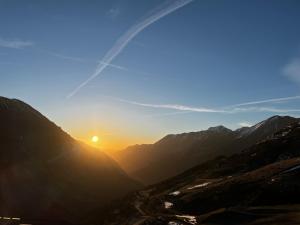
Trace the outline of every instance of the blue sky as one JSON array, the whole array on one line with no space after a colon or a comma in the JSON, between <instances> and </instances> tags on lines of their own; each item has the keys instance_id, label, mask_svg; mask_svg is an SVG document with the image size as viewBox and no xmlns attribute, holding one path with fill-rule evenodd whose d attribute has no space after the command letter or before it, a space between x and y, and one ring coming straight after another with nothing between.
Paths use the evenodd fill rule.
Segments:
<instances>
[{"instance_id":1,"label":"blue sky","mask_svg":"<svg viewBox=\"0 0 300 225\"><path fill-rule=\"evenodd\" d=\"M300 2L296 0L248 1L219 0L169 1L154 0L150 1L133 0L97 1L28 1L0 0L0 95L24 100L36 108L76 137L86 139L93 134L98 133L106 143L101 147L123 146L134 143L153 142L165 134L199 130L219 124L235 129L242 124L252 124L275 114L299 116L300 112L300 18ZM105 57L118 40L137 26L142 25L153 15L156 19L134 35L122 50L108 63ZM175 4L185 4L164 15L159 15ZM75 89L94 75L96 75L78 90ZM105 64L104 69L97 75L97 69Z\"/></svg>"}]
</instances>

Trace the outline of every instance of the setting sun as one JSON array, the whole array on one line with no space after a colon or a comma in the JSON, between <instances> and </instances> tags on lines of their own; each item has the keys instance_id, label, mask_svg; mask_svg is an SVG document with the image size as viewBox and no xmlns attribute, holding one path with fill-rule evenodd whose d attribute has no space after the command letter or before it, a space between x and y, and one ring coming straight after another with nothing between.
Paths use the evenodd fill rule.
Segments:
<instances>
[{"instance_id":1,"label":"setting sun","mask_svg":"<svg viewBox=\"0 0 300 225\"><path fill-rule=\"evenodd\" d=\"M93 143L97 143L99 141L99 137L97 136L93 136L91 139L91 140Z\"/></svg>"}]
</instances>

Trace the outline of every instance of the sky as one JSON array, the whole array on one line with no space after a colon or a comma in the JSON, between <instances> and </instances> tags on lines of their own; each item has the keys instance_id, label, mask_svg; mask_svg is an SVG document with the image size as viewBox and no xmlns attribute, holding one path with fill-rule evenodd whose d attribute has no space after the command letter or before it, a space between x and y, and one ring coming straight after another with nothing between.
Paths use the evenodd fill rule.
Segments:
<instances>
[{"instance_id":1,"label":"sky","mask_svg":"<svg viewBox=\"0 0 300 225\"><path fill-rule=\"evenodd\" d=\"M21 99L34 107L76 138L89 142L93 135L99 136L100 142L96 145L103 149L120 149L132 144L153 143L167 134L202 130L221 124L233 130L243 126L250 126L273 115L285 115L300 117L300 1L296 0L247 1L233 0L93 0L88 1L70 0L48 1L28 0L24 1L8 0L0 0L0 96Z\"/></svg>"}]
</instances>

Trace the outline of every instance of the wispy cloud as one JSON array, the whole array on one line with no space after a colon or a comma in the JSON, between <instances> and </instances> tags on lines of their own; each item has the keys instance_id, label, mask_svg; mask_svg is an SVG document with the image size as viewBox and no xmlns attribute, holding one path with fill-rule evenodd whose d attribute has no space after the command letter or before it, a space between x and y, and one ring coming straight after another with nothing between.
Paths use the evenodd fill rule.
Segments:
<instances>
[{"instance_id":1,"label":"wispy cloud","mask_svg":"<svg viewBox=\"0 0 300 225\"><path fill-rule=\"evenodd\" d=\"M164 7L154 11L147 17L139 22L135 24L120 37L109 51L105 55L101 61L105 63L110 64L113 59L118 56L129 43L133 38L146 28L155 22L182 7L192 2L194 0L177 0L167 5L165 4L163 5ZM108 66L100 62L96 70L88 79L83 82L71 92L67 96L67 98L71 98L73 96L82 88L99 75L100 75L103 70Z\"/></svg>"},{"instance_id":2,"label":"wispy cloud","mask_svg":"<svg viewBox=\"0 0 300 225\"><path fill-rule=\"evenodd\" d=\"M33 46L34 44L33 42L29 41L25 41L17 39L11 39L11 40L0 38L0 47L11 48L17 49L21 49L27 47Z\"/></svg>"},{"instance_id":3,"label":"wispy cloud","mask_svg":"<svg viewBox=\"0 0 300 225\"><path fill-rule=\"evenodd\" d=\"M296 58L292 60L283 68L283 74L293 81L300 83L300 58Z\"/></svg>"},{"instance_id":4,"label":"wispy cloud","mask_svg":"<svg viewBox=\"0 0 300 225\"><path fill-rule=\"evenodd\" d=\"M253 125L251 123L247 122L242 122L238 123L239 126L244 127L250 127Z\"/></svg>"},{"instance_id":5,"label":"wispy cloud","mask_svg":"<svg viewBox=\"0 0 300 225\"><path fill-rule=\"evenodd\" d=\"M119 16L121 11L119 7L113 7L109 9L106 14L109 18L114 20L115 19Z\"/></svg>"},{"instance_id":6,"label":"wispy cloud","mask_svg":"<svg viewBox=\"0 0 300 225\"><path fill-rule=\"evenodd\" d=\"M81 57L69 56L71 55L64 54L60 52L48 50L49 49L40 48L35 46L35 50L39 52L40 53L55 57L56 58L65 60L70 61L78 62L81 63L85 63L90 61L92 61ZM96 60L93 61L96 62Z\"/></svg>"},{"instance_id":7,"label":"wispy cloud","mask_svg":"<svg viewBox=\"0 0 300 225\"><path fill-rule=\"evenodd\" d=\"M88 61L82 58L69 56L58 53L52 52L47 51L46 53L50 55L54 56L61 59L73 61L78 62L85 62Z\"/></svg>"}]
</instances>

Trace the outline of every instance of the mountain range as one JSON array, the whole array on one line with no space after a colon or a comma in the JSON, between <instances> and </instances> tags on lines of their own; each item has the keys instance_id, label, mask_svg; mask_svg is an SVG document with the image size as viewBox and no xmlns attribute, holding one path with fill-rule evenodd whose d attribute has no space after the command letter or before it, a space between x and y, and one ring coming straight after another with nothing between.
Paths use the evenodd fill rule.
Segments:
<instances>
[{"instance_id":1,"label":"mountain range","mask_svg":"<svg viewBox=\"0 0 300 225\"><path fill-rule=\"evenodd\" d=\"M295 122L283 128L269 137L253 144L239 153L228 156L221 156L203 163L176 176L154 185L148 187L131 195L107 209L108 213L103 219L103 224L144 225L194 225L198 224L209 225L259 225L300 224L300 183L299 179L300 171L300 122ZM279 118L272 118L261 123L261 128L265 123L272 122Z\"/></svg>"},{"instance_id":2,"label":"mountain range","mask_svg":"<svg viewBox=\"0 0 300 225\"><path fill-rule=\"evenodd\" d=\"M257 142L261 141L290 124L299 121L299 119L287 116L274 116L251 127L244 127L233 131L223 126L212 127L206 130L196 132L177 134L170 134L153 144L139 145L131 146L123 150L114 153L112 156L129 175L147 185L159 182L176 175L201 163L221 155L226 156L239 152Z\"/></svg>"},{"instance_id":3,"label":"mountain range","mask_svg":"<svg viewBox=\"0 0 300 225\"><path fill-rule=\"evenodd\" d=\"M288 116L274 116L251 127L245 127L235 130L231 130L223 126L212 127L204 131L168 135L153 144L132 146L113 154L116 161L98 149L77 141L55 124L29 105L19 100L0 97L0 202L0 224L2 215L12 218L21 218L22 224L65 225L69 224L76 225L100 224L107 225L188 225L202 224L227 225L300 224L300 180L300 119ZM141 181L148 186L144 186L134 179Z\"/></svg>"}]
</instances>

